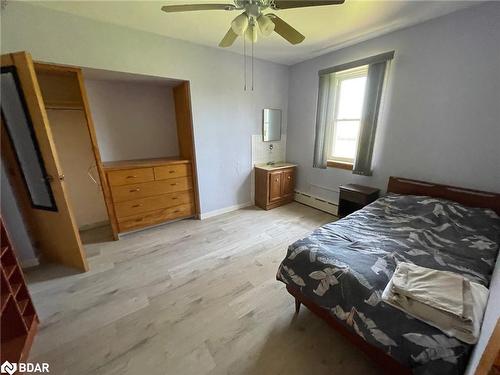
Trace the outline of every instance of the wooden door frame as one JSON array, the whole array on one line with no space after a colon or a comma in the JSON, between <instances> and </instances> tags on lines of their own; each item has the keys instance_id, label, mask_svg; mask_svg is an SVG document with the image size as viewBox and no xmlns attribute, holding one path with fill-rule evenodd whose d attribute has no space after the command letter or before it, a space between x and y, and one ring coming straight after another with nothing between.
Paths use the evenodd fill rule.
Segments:
<instances>
[{"instance_id":1,"label":"wooden door frame","mask_svg":"<svg viewBox=\"0 0 500 375\"><path fill-rule=\"evenodd\" d=\"M111 225L114 239L118 239L117 233L118 227L115 217L113 206L111 203L111 197L106 176L104 170L98 144L94 125L91 113L87 94L84 82L82 68L78 67L51 63L35 61L34 63L36 72L63 73L71 73L76 75L82 103L82 107L86 121L86 125L89 135L93 154L101 185L99 186L104 199L109 221Z\"/></svg>"}]
</instances>

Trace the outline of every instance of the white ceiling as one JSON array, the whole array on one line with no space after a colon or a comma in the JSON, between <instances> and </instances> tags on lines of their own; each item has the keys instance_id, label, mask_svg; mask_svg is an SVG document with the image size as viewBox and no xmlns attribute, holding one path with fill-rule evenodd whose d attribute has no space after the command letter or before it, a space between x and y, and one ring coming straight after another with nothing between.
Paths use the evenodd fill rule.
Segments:
<instances>
[{"instance_id":1,"label":"white ceiling","mask_svg":"<svg viewBox=\"0 0 500 375\"><path fill-rule=\"evenodd\" d=\"M300 45L292 46L276 34L266 38L261 38L255 48L256 57L285 64L293 64L360 41L365 40L474 5L478 5L478 1L435 1L401 0L386 1L372 0L365 1L347 0L343 5L325 6L278 11L278 15L306 36L306 40ZM239 13L235 11L209 11L168 14L160 11L162 5L190 3L232 3L232 0L140 1L115 1L37 1L36 3L45 7L94 19L154 33L216 48L218 43L227 31L231 21ZM243 43L240 38L229 50L238 53L243 53Z\"/></svg>"}]
</instances>

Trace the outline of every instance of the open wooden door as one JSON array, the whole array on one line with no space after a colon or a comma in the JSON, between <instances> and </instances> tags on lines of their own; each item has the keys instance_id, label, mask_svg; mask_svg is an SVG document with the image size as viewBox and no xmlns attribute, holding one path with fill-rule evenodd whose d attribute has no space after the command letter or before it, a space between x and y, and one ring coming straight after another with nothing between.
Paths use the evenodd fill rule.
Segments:
<instances>
[{"instance_id":1,"label":"open wooden door","mask_svg":"<svg viewBox=\"0 0 500 375\"><path fill-rule=\"evenodd\" d=\"M200 206L199 189L198 185L196 155L193 128L190 86L189 81L186 81L173 88L174 101L177 127L177 132L179 147L179 153L180 157L191 161L192 174L194 187L195 209L195 217L199 220L201 211Z\"/></svg>"},{"instance_id":2,"label":"open wooden door","mask_svg":"<svg viewBox=\"0 0 500 375\"><path fill-rule=\"evenodd\" d=\"M64 183L64 175L59 163L40 90L35 73L33 62L30 55L24 52L20 52L1 56L1 105L2 159L33 242L42 255L48 260L85 271L89 269L74 218L68 201Z\"/></svg>"}]
</instances>

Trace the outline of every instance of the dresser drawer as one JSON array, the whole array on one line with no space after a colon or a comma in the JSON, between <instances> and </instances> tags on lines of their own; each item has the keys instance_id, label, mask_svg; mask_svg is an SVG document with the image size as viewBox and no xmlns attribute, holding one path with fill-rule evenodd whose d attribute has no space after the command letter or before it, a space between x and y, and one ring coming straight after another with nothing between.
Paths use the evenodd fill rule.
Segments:
<instances>
[{"instance_id":1,"label":"dresser drawer","mask_svg":"<svg viewBox=\"0 0 500 375\"><path fill-rule=\"evenodd\" d=\"M137 214L175 206L183 204L192 204L194 200L192 191L182 191L173 193L150 197L115 203L115 211L116 215L119 219L122 218Z\"/></svg>"},{"instance_id":2,"label":"dresser drawer","mask_svg":"<svg viewBox=\"0 0 500 375\"><path fill-rule=\"evenodd\" d=\"M110 171L107 173L109 184L112 186L117 186L154 181L154 175L153 168L136 168L138 169L133 169Z\"/></svg>"},{"instance_id":3,"label":"dresser drawer","mask_svg":"<svg viewBox=\"0 0 500 375\"><path fill-rule=\"evenodd\" d=\"M177 206L158 210L150 212L117 219L120 232L131 230L164 222L170 220L192 216L194 213L194 206L191 204L185 204Z\"/></svg>"},{"instance_id":4,"label":"dresser drawer","mask_svg":"<svg viewBox=\"0 0 500 375\"><path fill-rule=\"evenodd\" d=\"M191 164L172 164L174 165L169 165L154 167L154 176L155 180L161 180L174 178L181 177L186 177L191 175Z\"/></svg>"},{"instance_id":5,"label":"dresser drawer","mask_svg":"<svg viewBox=\"0 0 500 375\"><path fill-rule=\"evenodd\" d=\"M158 195L175 192L184 191L192 189L192 177L181 177L172 179L135 184L120 186L111 186L112 198L114 202L120 202Z\"/></svg>"}]
</instances>

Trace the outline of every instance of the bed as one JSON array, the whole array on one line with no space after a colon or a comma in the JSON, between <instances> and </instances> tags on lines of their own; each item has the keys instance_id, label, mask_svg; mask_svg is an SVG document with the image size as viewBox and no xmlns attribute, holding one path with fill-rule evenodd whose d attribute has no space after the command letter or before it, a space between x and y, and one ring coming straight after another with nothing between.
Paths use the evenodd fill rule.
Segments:
<instances>
[{"instance_id":1,"label":"bed","mask_svg":"<svg viewBox=\"0 0 500 375\"><path fill-rule=\"evenodd\" d=\"M285 283L288 292L295 297L297 313L301 303L326 321L388 371L395 373L434 374L462 374L466 367L472 346L446 335L439 330L392 307L381 300L381 294L393 274L397 260L411 262L424 267L455 272L488 287L500 245L500 194L484 192L394 177L390 177L387 195L343 219L320 227L309 236L292 244L278 269L277 279Z\"/></svg>"}]
</instances>

